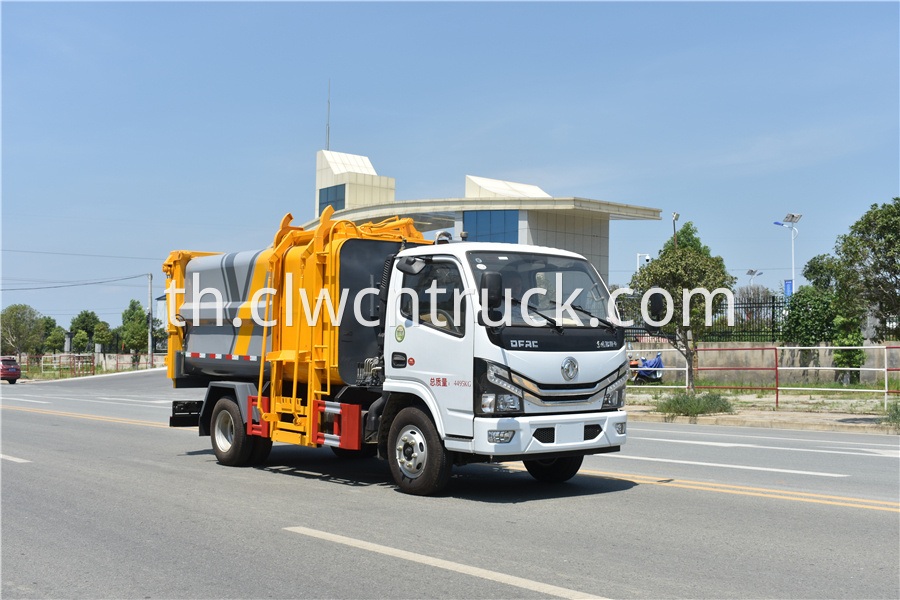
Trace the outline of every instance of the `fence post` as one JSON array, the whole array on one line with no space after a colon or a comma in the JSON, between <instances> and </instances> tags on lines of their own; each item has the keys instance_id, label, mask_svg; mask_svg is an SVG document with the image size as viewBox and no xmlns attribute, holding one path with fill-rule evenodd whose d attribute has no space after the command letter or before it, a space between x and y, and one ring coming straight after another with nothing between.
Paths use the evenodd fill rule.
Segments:
<instances>
[{"instance_id":1,"label":"fence post","mask_svg":"<svg viewBox=\"0 0 900 600\"><path fill-rule=\"evenodd\" d=\"M886 345L883 347L884 353L884 409L887 413L888 404L889 388L889 383L888 378L889 374L888 367L888 349Z\"/></svg>"},{"instance_id":2,"label":"fence post","mask_svg":"<svg viewBox=\"0 0 900 600\"><path fill-rule=\"evenodd\" d=\"M771 325L770 329L771 335L771 343L773 344L776 342L775 337L776 339L775 328L776 324L775 311L775 297L771 295L771 302L770 321ZM777 389L776 391L776 397L777 395Z\"/></svg>"},{"instance_id":3,"label":"fence post","mask_svg":"<svg viewBox=\"0 0 900 600\"><path fill-rule=\"evenodd\" d=\"M776 407L776 411L779 407L779 373L778 369L779 365L778 354L778 347L773 347L775 359L775 375Z\"/></svg>"}]
</instances>

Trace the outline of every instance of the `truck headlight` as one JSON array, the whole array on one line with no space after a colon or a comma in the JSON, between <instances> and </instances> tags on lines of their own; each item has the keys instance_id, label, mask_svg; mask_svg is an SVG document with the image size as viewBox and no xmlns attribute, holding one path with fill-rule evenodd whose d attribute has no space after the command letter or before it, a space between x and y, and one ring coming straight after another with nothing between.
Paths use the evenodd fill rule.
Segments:
<instances>
[{"instance_id":1,"label":"truck headlight","mask_svg":"<svg viewBox=\"0 0 900 600\"><path fill-rule=\"evenodd\" d=\"M509 370L503 366L488 362L481 359L475 359L475 384L474 389L475 411L476 415L497 415L510 416L522 412L524 391L511 382L511 376Z\"/></svg>"},{"instance_id":2,"label":"truck headlight","mask_svg":"<svg viewBox=\"0 0 900 600\"><path fill-rule=\"evenodd\" d=\"M491 383L508 391L522 398L523 393L522 389L514 385L510 381L509 370L494 364L488 363L487 376L487 380Z\"/></svg>"},{"instance_id":3,"label":"truck headlight","mask_svg":"<svg viewBox=\"0 0 900 600\"><path fill-rule=\"evenodd\" d=\"M604 398L602 408L620 408L624 406L625 400L627 376L623 376L618 379L607 388Z\"/></svg>"},{"instance_id":4,"label":"truck headlight","mask_svg":"<svg viewBox=\"0 0 900 600\"><path fill-rule=\"evenodd\" d=\"M486 393L481 395L481 411L487 414L498 413L507 413L521 410L521 398L508 394L500 394Z\"/></svg>"}]
</instances>

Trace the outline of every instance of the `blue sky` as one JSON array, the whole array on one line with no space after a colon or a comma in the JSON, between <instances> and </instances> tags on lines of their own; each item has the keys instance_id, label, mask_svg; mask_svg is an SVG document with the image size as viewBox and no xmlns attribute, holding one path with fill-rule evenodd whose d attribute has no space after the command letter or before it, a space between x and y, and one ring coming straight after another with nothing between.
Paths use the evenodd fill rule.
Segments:
<instances>
[{"instance_id":1,"label":"blue sky","mask_svg":"<svg viewBox=\"0 0 900 600\"><path fill-rule=\"evenodd\" d=\"M331 78L331 150L368 155L379 174L396 178L398 200L462 196L465 174L536 184L554 196L575 196L661 208L662 222L611 222L610 284L627 284L639 253L656 254L672 231L671 212L696 223L701 237L744 285L750 268L765 271L756 281L773 289L790 276L790 232L771 224L789 212L803 213L796 245L797 273L811 256L832 251L836 239L871 206L900 194L900 4L859 3L2 3L2 304L27 303L66 326L76 313L88 308L115 327L130 297L147 303L146 279L107 285L23 291L17 289L154 272L154 297L163 291L162 261L171 249L230 251L266 247L286 211L304 223L314 213L315 153L324 148L327 89Z\"/></svg>"}]
</instances>

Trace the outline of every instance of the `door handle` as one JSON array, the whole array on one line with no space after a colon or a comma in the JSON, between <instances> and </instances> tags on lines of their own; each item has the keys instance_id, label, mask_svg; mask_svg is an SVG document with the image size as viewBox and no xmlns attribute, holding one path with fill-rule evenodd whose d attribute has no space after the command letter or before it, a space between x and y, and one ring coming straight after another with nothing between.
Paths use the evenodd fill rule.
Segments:
<instances>
[{"instance_id":1,"label":"door handle","mask_svg":"<svg viewBox=\"0 0 900 600\"><path fill-rule=\"evenodd\" d=\"M391 364L393 368L405 368L407 364L407 355L403 353L393 352L391 358Z\"/></svg>"}]
</instances>

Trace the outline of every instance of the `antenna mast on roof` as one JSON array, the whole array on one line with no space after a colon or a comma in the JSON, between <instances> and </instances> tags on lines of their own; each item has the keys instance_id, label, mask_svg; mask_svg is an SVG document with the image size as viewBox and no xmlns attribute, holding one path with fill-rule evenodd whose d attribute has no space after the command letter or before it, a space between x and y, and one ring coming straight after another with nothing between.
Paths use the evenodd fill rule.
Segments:
<instances>
[{"instance_id":1,"label":"antenna mast on roof","mask_svg":"<svg viewBox=\"0 0 900 600\"><path fill-rule=\"evenodd\" d=\"M329 150L330 136L330 77L328 83L328 97L327 108L326 131L326 150Z\"/></svg>"}]
</instances>

